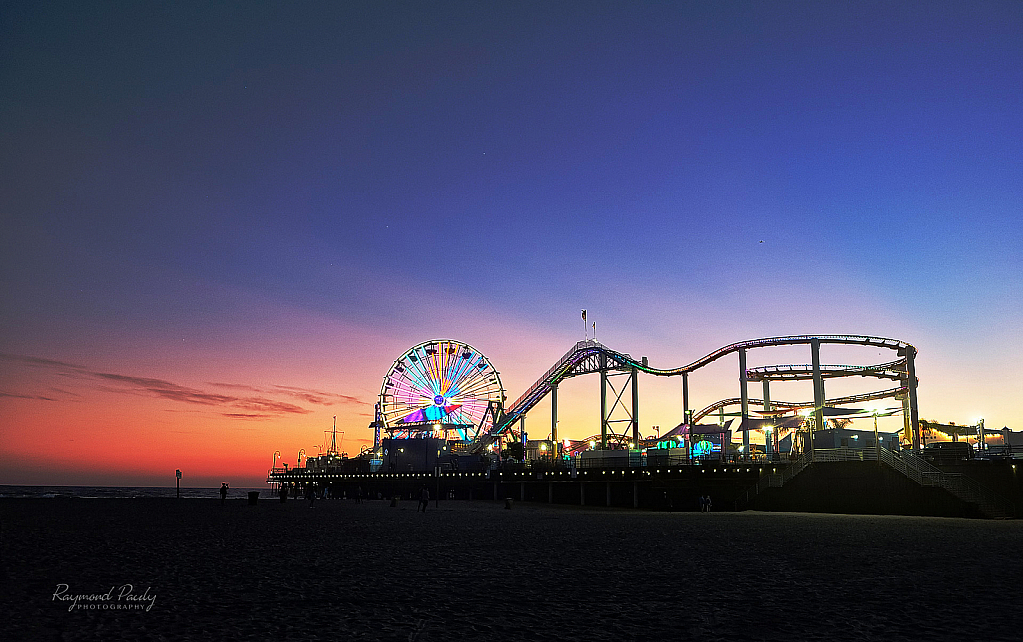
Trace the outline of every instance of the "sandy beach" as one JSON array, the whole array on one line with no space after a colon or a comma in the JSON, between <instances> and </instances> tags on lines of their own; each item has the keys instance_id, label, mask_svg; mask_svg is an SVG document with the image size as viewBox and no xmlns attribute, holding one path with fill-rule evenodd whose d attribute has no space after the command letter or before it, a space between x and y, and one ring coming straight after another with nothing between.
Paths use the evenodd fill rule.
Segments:
<instances>
[{"instance_id":1,"label":"sandy beach","mask_svg":"<svg viewBox=\"0 0 1023 642\"><path fill-rule=\"evenodd\" d=\"M255 507L238 500L104 499L1 499L5 640L537 640L547 638L570 640L670 639L675 640L1019 640L1023 522L910 517L774 513L665 513L522 504L505 511L503 503L448 501L419 514L414 503L331 501L278 503L264 498ZM86 595L75 603L53 596L66 584L63 595Z\"/></svg>"}]
</instances>

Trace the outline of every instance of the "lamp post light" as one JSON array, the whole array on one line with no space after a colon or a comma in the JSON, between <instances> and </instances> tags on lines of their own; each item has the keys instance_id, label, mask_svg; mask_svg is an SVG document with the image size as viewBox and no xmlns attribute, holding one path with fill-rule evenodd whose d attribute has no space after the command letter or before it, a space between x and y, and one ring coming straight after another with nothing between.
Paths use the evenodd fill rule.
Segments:
<instances>
[{"instance_id":1,"label":"lamp post light","mask_svg":"<svg viewBox=\"0 0 1023 642\"><path fill-rule=\"evenodd\" d=\"M880 447L879 436L877 420L878 416L877 410L875 409L872 414L873 414L874 425L875 441L875 451L878 465L880 468L881 464Z\"/></svg>"},{"instance_id":2,"label":"lamp post light","mask_svg":"<svg viewBox=\"0 0 1023 642\"><path fill-rule=\"evenodd\" d=\"M302 459L303 456L306 455L306 451L304 449L300 449L298 452L297 458L296 467L301 467Z\"/></svg>"}]
</instances>

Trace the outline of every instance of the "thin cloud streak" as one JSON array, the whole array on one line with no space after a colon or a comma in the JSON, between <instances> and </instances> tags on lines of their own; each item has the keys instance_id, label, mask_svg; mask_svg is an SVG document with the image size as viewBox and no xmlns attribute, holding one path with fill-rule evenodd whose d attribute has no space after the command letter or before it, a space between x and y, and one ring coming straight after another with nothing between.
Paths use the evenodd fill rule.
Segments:
<instances>
[{"instance_id":1,"label":"thin cloud streak","mask_svg":"<svg viewBox=\"0 0 1023 642\"><path fill-rule=\"evenodd\" d=\"M220 413L226 417L245 420L270 419L281 416L309 414L313 411L295 403L269 398L273 396L285 396L311 404L326 405L341 403L364 405L370 404L355 397L296 387L276 385L264 388L244 384L222 383L211 383L207 385L230 390L252 392L254 395L223 394L186 386L162 379L98 371L62 361L23 355L0 353L0 359L33 367L49 369L59 376L107 382L117 385L98 385L96 389L107 392L155 397L185 404L215 407L227 407L250 412L236 412ZM39 394L3 391L1 397L48 401L59 401L59 399ZM66 394L81 397L77 394L60 390Z\"/></svg>"},{"instance_id":2,"label":"thin cloud streak","mask_svg":"<svg viewBox=\"0 0 1023 642\"><path fill-rule=\"evenodd\" d=\"M53 402L58 401L57 399L40 395L35 395L11 393L0 391L0 397L7 397L12 398L25 399L49 401Z\"/></svg>"},{"instance_id":3,"label":"thin cloud streak","mask_svg":"<svg viewBox=\"0 0 1023 642\"><path fill-rule=\"evenodd\" d=\"M217 382L212 382L207 385L230 389L243 390L264 394L283 394L311 403L319 405L331 405L337 402L369 406L373 404L353 396L289 386L275 385L268 389L242 384L236 384Z\"/></svg>"}]
</instances>

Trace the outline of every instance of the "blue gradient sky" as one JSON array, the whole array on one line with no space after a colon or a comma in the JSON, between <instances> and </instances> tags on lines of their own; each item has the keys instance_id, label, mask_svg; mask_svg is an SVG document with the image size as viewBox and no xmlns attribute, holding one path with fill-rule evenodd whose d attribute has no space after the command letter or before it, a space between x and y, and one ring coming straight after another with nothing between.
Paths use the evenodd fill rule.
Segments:
<instances>
[{"instance_id":1,"label":"blue gradient sky","mask_svg":"<svg viewBox=\"0 0 1023 642\"><path fill-rule=\"evenodd\" d=\"M512 399L582 335L579 308L588 308L602 342L669 368L727 343L761 336L818 332L894 336L919 346L922 417L966 423L979 416L1020 430L1023 203L1023 5L1017 2L385 3L5 3L0 10L0 80L9 99L0 102L0 352L69 363L85 370L189 384L282 385L329 391L371 403L390 361L421 340L450 335L480 347L500 369ZM117 425L122 435L153 430L145 417L174 407L143 408L126 419L91 389L41 384L10 359L0 366L0 420L9 452L21 452L33 427L48 426L55 444L86 413L79 431ZM257 451L303 443L338 413L365 440L364 411L326 405L297 426L279 417L261 420ZM194 438L218 461L246 443L227 423L200 430ZM678 400L649 401L669 422ZM592 434L590 410L580 406L577 431ZM43 479L43 464L10 480ZM49 402L40 385L71 393ZM706 403L735 392L706 390Z\"/></svg>"}]
</instances>

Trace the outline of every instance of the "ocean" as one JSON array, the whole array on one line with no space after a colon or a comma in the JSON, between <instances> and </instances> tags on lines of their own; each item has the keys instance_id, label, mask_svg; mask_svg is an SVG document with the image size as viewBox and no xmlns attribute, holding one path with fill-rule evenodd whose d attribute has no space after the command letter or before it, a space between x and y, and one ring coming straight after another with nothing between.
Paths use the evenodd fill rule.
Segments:
<instances>
[{"instance_id":1,"label":"ocean","mask_svg":"<svg viewBox=\"0 0 1023 642\"><path fill-rule=\"evenodd\" d=\"M28 486L0 485L0 498L125 498L176 497L176 487L108 487L86 486ZM204 498L209 499L220 499L219 486L211 488L180 488L180 497L184 499ZM260 491L260 497L271 497L269 485L255 488L231 487L227 499L246 498L249 491Z\"/></svg>"}]
</instances>

